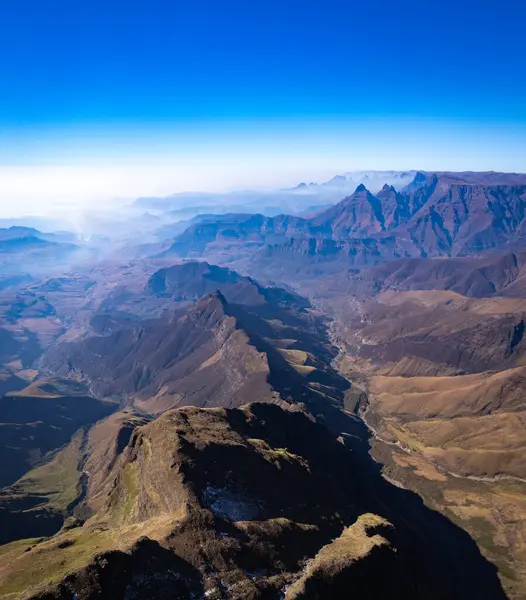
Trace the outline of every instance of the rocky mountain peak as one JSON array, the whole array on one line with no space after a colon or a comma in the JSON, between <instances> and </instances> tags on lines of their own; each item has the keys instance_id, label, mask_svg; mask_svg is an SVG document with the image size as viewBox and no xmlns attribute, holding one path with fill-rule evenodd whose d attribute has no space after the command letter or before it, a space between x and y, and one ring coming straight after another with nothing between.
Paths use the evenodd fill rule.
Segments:
<instances>
[{"instance_id":1,"label":"rocky mountain peak","mask_svg":"<svg viewBox=\"0 0 526 600\"><path fill-rule=\"evenodd\" d=\"M426 173L422 171L418 171L415 175L415 176L412 182L412 185L419 185L425 183L427 179L427 175Z\"/></svg>"}]
</instances>

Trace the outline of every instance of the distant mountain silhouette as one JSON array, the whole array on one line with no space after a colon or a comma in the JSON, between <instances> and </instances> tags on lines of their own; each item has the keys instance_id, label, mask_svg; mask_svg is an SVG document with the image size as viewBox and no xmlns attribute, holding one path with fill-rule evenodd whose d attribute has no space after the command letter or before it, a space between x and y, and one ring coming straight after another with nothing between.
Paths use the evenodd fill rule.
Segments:
<instances>
[{"instance_id":1,"label":"distant mountain silhouette","mask_svg":"<svg viewBox=\"0 0 526 600\"><path fill-rule=\"evenodd\" d=\"M166 254L170 256L195 256L222 248L234 253L251 252L255 249L273 248L274 257L280 248L290 256L290 251L331 260L338 260L354 265L376 264L383 261L406 257L463 256L492 249L510 248L526 239L526 175L493 173L428 173L418 172L411 183L400 191L387 184L375 195L361 183L351 195L311 218L282 215L267 217L260 215L237 215L207 216L197 220L176 239Z\"/></svg>"}]
</instances>

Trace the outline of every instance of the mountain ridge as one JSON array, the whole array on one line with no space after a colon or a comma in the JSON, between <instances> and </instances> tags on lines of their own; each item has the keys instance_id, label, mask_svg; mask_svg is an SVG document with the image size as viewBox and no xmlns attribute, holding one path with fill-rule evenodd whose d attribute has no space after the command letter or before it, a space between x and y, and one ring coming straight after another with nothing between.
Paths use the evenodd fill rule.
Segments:
<instances>
[{"instance_id":1,"label":"mountain ridge","mask_svg":"<svg viewBox=\"0 0 526 600\"><path fill-rule=\"evenodd\" d=\"M444 172L428 173L418 172L412 183L400 190L384 186L375 196L361 183L351 195L311 218L282 215L267 217L260 215L227 215L196 222L177 238L167 253L183 256L198 256L225 248L230 252L247 252L255 247L263 250L267 246L285 246L293 239L331 240L344 251L327 253L333 260L348 261L348 254L345 250L345 244L370 243L378 249L367 254L367 263L378 262L404 256L460 256L505 247L518 242L526 236L526 175L490 173L455 173Z\"/></svg>"},{"instance_id":2,"label":"mountain ridge","mask_svg":"<svg viewBox=\"0 0 526 600\"><path fill-rule=\"evenodd\" d=\"M192 407L170 410L151 422L136 427L113 466L104 502L96 513L82 525L65 528L50 540L36 540L25 549L12 544L3 554L5 561L0 568L0 586L7 598L70 600L76 596L88 600L122 597L163 598L177 597L186 600L197 597L262 600L283 597L294 599L313 597L305 591L322 586L326 597L338 597L345 588L375 599L384 597L387 585L394 598L463 598L468 590L488 590L493 598L504 597L489 565L479 556L465 534L457 533L465 561L461 570L450 555L428 544L399 518L395 525L373 512L383 504L361 484L363 477L347 448L301 409L273 404L252 404L236 409L201 409ZM46 582L41 581L41 569L46 568ZM308 559L316 557L310 569Z\"/></svg>"}]
</instances>

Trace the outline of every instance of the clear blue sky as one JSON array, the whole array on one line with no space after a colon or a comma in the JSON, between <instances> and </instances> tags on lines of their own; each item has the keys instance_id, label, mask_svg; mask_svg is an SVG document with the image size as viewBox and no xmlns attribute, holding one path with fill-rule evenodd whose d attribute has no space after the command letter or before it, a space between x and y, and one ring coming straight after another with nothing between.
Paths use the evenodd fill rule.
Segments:
<instances>
[{"instance_id":1,"label":"clear blue sky","mask_svg":"<svg viewBox=\"0 0 526 600\"><path fill-rule=\"evenodd\" d=\"M365 157L371 168L387 168L390 155L395 169L403 158L406 168L454 168L457 155L464 159L460 167L526 170L526 106L526 2L522 0L404 0L335 1L287 0L186 0L0 0L0 165L61 163L77 157L79 162L110 156L116 161L128 157L170 157L192 148L197 153L208 148L210 155L230 149L233 157L247 152L308 153L320 147L327 156ZM335 160L335 171L345 162Z\"/></svg>"},{"instance_id":2,"label":"clear blue sky","mask_svg":"<svg viewBox=\"0 0 526 600\"><path fill-rule=\"evenodd\" d=\"M15 125L134 121L296 116L413 115L474 119L526 120L526 3L521 0L372 0L366 1L252 0L186 0L2 0L0 7L0 70L3 91L0 95L0 117L2 124Z\"/></svg>"}]
</instances>

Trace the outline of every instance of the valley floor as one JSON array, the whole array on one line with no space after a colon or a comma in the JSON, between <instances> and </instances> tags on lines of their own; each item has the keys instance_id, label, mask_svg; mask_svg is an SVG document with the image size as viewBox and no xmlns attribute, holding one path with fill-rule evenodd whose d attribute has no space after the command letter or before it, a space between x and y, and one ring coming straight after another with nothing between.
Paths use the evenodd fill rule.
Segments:
<instances>
[{"instance_id":1,"label":"valley floor","mask_svg":"<svg viewBox=\"0 0 526 600\"><path fill-rule=\"evenodd\" d=\"M475 539L483 554L498 567L500 577L509 597L518 600L526 599L526 481L525 477L504 473L491 473L487 476L470 474L462 463L446 460L448 451L455 451L455 435L459 435L457 429L450 437L452 444L445 450L425 442L405 425L411 422L407 414L394 415L382 403L382 393L393 387L395 395L400 393L400 377L377 376L369 362L363 360L349 342L348 321L343 322L335 317L330 326L330 338L340 353L333 363L351 384L358 381L358 387L364 392L357 403L356 395L348 399L349 409L360 416L369 431L371 456L382 466L382 474L389 481L422 497L428 506L439 511L465 530ZM504 431L494 431L504 447L508 442ZM355 319L363 319L358 302L349 304L357 308ZM413 378L408 377L401 380L410 388ZM435 429L446 426L434 419ZM523 457L524 446L520 445L520 452ZM459 466L459 472L454 472L455 464ZM430 378L440 383L440 377ZM378 378L382 383L380 394Z\"/></svg>"}]
</instances>

